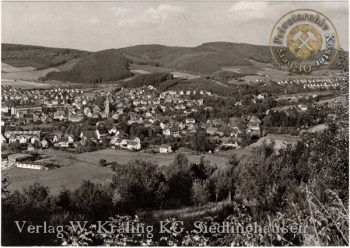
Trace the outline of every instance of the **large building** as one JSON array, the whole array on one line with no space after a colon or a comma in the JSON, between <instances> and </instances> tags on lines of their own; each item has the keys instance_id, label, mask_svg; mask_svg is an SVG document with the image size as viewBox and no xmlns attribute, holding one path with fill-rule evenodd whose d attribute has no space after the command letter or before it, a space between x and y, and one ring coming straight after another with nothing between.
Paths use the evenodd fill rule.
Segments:
<instances>
[{"instance_id":1,"label":"large building","mask_svg":"<svg viewBox=\"0 0 350 248\"><path fill-rule=\"evenodd\" d=\"M35 112L42 112L42 107L40 106L13 106L15 107L11 107L11 115L13 115L17 117L24 117Z\"/></svg>"}]
</instances>

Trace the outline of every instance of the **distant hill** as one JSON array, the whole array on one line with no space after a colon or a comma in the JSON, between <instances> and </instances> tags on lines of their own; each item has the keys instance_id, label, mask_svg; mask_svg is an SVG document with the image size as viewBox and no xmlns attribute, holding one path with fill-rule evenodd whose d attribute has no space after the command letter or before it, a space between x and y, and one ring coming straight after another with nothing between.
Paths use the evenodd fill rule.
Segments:
<instances>
[{"instance_id":1,"label":"distant hill","mask_svg":"<svg viewBox=\"0 0 350 248\"><path fill-rule=\"evenodd\" d=\"M50 48L37 46L33 46L10 44L2 44L2 62L15 67L34 67L38 69L48 68L61 65L62 69L48 73L43 79L52 79L83 83L97 83L120 80L133 75L129 69L130 64L152 65L153 68L160 67L192 73L200 73L206 75L215 76L213 79L224 76L229 76L221 74L223 67L242 66L246 66L258 64L254 61L268 63L272 63L269 48L268 46L253 45L241 43L219 42L210 42L194 47L175 47L159 45L141 45L117 49L110 49L97 52L90 52L71 49ZM347 64L348 58L348 52L345 52L345 58L341 59L343 64ZM209 81L205 83L206 88L213 81ZM139 78L135 84L139 84L142 80Z\"/></svg>"},{"instance_id":2,"label":"distant hill","mask_svg":"<svg viewBox=\"0 0 350 248\"><path fill-rule=\"evenodd\" d=\"M44 79L45 80L56 80L73 82L82 83L101 83L110 81L114 81L129 77L133 75L129 69L129 65L132 61L127 58L119 51L115 49L110 49L92 53L78 61L74 66L72 70L67 71L53 72L48 73Z\"/></svg>"},{"instance_id":3,"label":"distant hill","mask_svg":"<svg viewBox=\"0 0 350 248\"><path fill-rule=\"evenodd\" d=\"M38 46L26 45L12 44L2 43L1 46L1 61L12 66L19 67L33 67L37 69L44 69L64 64L69 61L73 59L81 58L89 54L89 52L80 50L60 48L54 48Z\"/></svg>"},{"instance_id":4,"label":"distant hill","mask_svg":"<svg viewBox=\"0 0 350 248\"><path fill-rule=\"evenodd\" d=\"M253 60L261 62L271 62L269 48L266 46L262 46L238 43L220 42L212 42L210 43L205 43L199 46L191 48L183 47L172 47L157 45L145 45L129 47L120 49L121 52L135 63L146 64L155 64L164 67L181 70L197 72L208 74L215 72L226 66L237 66L252 65L248 60Z\"/></svg>"}]
</instances>

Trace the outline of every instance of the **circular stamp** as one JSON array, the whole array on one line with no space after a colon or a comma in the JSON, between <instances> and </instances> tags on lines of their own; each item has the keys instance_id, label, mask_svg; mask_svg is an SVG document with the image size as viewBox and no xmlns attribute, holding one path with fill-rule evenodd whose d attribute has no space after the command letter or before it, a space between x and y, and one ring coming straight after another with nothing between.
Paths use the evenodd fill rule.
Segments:
<instances>
[{"instance_id":1,"label":"circular stamp","mask_svg":"<svg viewBox=\"0 0 350 248\"><path fill-rule=\"evenodd\" d=\"M328 17L317 11L309 9L297 9L284 14L275 24L271 33L269 43L271 54L274 62L280 69L288 71L294 74L309 74L314 71L327 68L332 64L336 57L339 49L339 41L337 31L334 25Z\"/></svg>"}]
</instances>

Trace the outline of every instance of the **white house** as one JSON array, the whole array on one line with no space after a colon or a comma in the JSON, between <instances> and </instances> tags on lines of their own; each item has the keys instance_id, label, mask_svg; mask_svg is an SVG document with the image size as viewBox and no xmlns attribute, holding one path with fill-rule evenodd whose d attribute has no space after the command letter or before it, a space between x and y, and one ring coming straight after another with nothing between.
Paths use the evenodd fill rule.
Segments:
<instances>
[{"instance_id":1,"label":"white house","mask_svg":"<svg viewBox=\"0 0 350 248\"><path fill-rule=\"evenodd\" d=\"M167 136L170 136L171 134L170 128L167 128L163 130L163 134Z\"/></svg>"},{"instance_id":2,"label":"white house","mask_svg":"<svg viewBox=\"0 0 350 248\"><path fill-rule=\"evenodd\" d=\"M164 144L159 147L159 152L162 153L171 153L172 151L171 146L169 145Z\"/></svg>"},{"instance_id":3,"label":"white house","mask_svg":"<svg viewBox=\"0 0 350 248\"><path fill-rule=\"evenodd\" d=\"M300 110L305 111L308 109L306 105L300 104L298 106Z\"/></svg>"},{"instance_id":4,"label":"white house","mask_svg":"<svg viewBox=\"0 0 350 248\"><path fill-rule=\"evenodd\" d=\"M196 121L192 118L186 118L186 124L194 124L195 122Z\"/></svg>"},{"instance_id":5,"label":"white house","mask_svg":"<svg viewBox=\"0 0 350 248\"><path fill-rule=\"evenodd\" d=\"M225 140L222 144L221 146L223 147L230 148L236 148L234 149L240 148L239 144L238 144L237 140L229 139L230 140Z\"/></svg>"},{"instance_id":6,"label":"white house","mask_svg":"<svg viewBox=\"0 0 350 248\"><path fill-rule=\"evenodd\" d=\"M41 141L41 144L42 148L47 148L48 146L48 141L44 139Z\"/></svg>"},{"instance_id":7,"label":"white house","mask_svg":"<svg viewBox=\"0 0 350 248\"><path fill-rule=\"evenodd\" d=\"M61 148L65 147L65 148L69 147L69 145L68 141L61 141L59 142L54 144L55 147L61 147Z\"/></svg>"},{"instance_id":8,"label":"white house","mask_svg":"<svg viewBox=\"0 0 350 248\"><path fill-rule=\"evenodd\" d=\"M137 137L133 140L127 140L125 139L120 142L120 147L130 150L140 150L141 148L141 143L139 138Z\"/></svg>"}]
</instances>

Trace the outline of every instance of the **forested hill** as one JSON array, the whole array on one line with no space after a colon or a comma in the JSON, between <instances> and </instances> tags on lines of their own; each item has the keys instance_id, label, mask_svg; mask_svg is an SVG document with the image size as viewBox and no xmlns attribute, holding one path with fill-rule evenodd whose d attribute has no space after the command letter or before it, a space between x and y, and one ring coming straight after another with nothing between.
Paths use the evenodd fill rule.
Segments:
<instances>
[{"instance_id":1,"label":"forested hill","mask_svg":"<svg viewBox=\"0 0 350 248\"><path fill-rule=\"evenodd\" d=\"M205 43L199 46L190 48L186 47L173 47L157 45L143 45L124 48L120 49L121 52L135 63L148 64L155 64L164 67L181 70L197 72L208 74L215 72L226 66L238 66L251 65L250 59L261 62L271 62L269 48L266 46L253 45L241 43L219 42L212 42L210 43Z\"/></svg>"},{"instance_id":2,"label":"forested hill","mask_svg":"<svg viewBox=\"0 0 350 248\"><path fill-rule=\"evenodd\" d=\"M240 43L220 42L212 42L206 43L196 47L175 47L159 45L141 45L117 49L123 55L133 63L140 64L146 64L165 67L174 69L197 72L208 74L215 72L226 66L251 65L249 60L253 60L263 62L270 62L270 59L268 47ZM39 69L51 67L59 65L73 59L79 58L86 59L87 55L96 53L105 55L110 52L116 52L112 49L96 52L92 52L69 49L53 48L27 45L7 44L2 44L2 61L13 66L18 67L31 66Z\"/></svg>"},{"instance_id":3,"label":"forested hill","mask_svg":"<svg viewBox=\"0 0 350 248\"><path fill-rule=\"evenodd\" d=\"M148 65L170 69L211 75L222 71L223 67L242 66L247 66L252 65L253 61L271 63L271 56L268 46L253 45L241 43L219 42L210 42L194 47L177 47L158 45L141 45L117 49L111 49L95 52L91 52L71 49L51 48L45 47L10 44L2 44L2 62L17 67L31 66L37 69L49 68L71 62L73 68L69 71L50 72L42 79L49 80L54 79L64 81L83 83L98 83L110 81L119 80L133 75L129 69L130 64ZM345 52L342 60L338 57L339 62L347 64L349 53ZM334 63L334 67L339 65Z\"/></svg>"},{"instance_id":4,"label":"forested hill","mask_svg":"<svg viewBox=\"0 0 350 248\"><path fill-rule=\"evenodd\" d=\"M77 62L71 71L51 72L46 75L45 79L51 79L63 81L67 81L81 83L99 83L118 80L129 77L133 75L129 69L129 64L132 62L128 59L116 49L112 49L108 50L104 50L99 52L92 53Z\"/></svg>"},{"instance_id":5,"label":"forested hill","mask_svg":"<svg viewBox=\"0 0 350 248\"><path fill-rule=\"evenodd\" d=\"M39 69L43 69L52 67L64 64L69 61L73 59L81 58L89 54L89 52L80 50L61 48L55 48L39 46L27 45L11 44L3 43L1 46L1 61L12 66L19 67L33 67Z\"/></svg>"}]
</instances>

